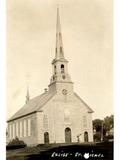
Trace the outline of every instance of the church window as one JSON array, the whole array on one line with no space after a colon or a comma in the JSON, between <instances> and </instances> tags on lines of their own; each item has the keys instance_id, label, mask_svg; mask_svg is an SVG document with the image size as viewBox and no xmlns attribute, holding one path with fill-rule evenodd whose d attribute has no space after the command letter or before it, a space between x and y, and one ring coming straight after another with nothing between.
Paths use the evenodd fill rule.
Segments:
<instances>
[{"instance_id":1,"label":"church window","mask_svg":"<svg viewBox=\"0 0 120 160\"><path fill-rule=\"evenodd\" d=\"M22 137L22 121L20 121L20 137Z\"/></svg>"},{"instance_id":2,"label":"church window","mask_svg":"<svg viewBox=\"0 0 120 160\"><path fill-rule=\"evenodd\" d=\"M88 131L84 132L84 142L88 142L88 132L86 132Z\"/></svg>"},{"instance_id":3,"label":"church window","mask_svg":"<svg viewBox=\"0 0 120 160\"><path fill-rule=\"evenodd\" d=\"M57 47L56 49L56 54L57 52Z\"/></svg>"},{"instance_id":4,"label":"church window","mask_svg":"<svg viewBox=\"0 0 120 160\"><path fill-rule=\"evenodd\" d=\"M26 137L26 120L22 121L25 123L23 123L24 131L24 137Z\"/></svg>"},{"instance_id":5,"label":"church window","mask_svg":"<svg viewBox=\"0 0 120 160\"><path fill-rule=\"evenodd\" d=\"M60 47L60 52L62 52L62 47Z\"/></svg>"},{"instance_id":6,"label":"church window","mask_svg":"<svg viewBox=\"0 0 120 160\"><path fill-rule=\"evenodd\" d=\"M15 138L15 124L13 124L13 138Z\"/></svg>"},{"instance_id":7,"label":"church window","mask_svg":"<svg viewBox=\"0 0 120 160\"><path fill-rule=\"evenodd\" d=\"M19 137L20 132L19 134L20 131L19 130L19 120L17 123L17 136Z\"/></svg>"},{"instance_id":8,"label":"church window","mask_svg":"<svg viewBox=\"0 0 120 160\"><path fill-rule=\"evenodd\" d=\"M65 75L62 75L62 78L65 79L66 78Z\"/></svg>"},{"instance_id":9,"label":"church window","mask_svg":"<svg viewBox=\"0 0 120 160\"><path fill-rule=\"evenodd\" d=\"M26 119L26 136L28 136L28 119Z\"/></svg>"},{"instance_id":10,"label":"church window","mask_svg":"<svg viewBox=\"0 0 120 160\"><path fill-rule=\"evenodd\" d=\"M54 69L56 75L56 66L54 66Z\"/></svg>"},{"instance_id":11,"label":"church window","mask_svg":"<svg viewBox=\"0 0 120 160\"><path fill-rule=\"evenodd\" d=\"M16 122L16 135L18 138L18 122Z\"/></svg>"},{"instance_id":12,"label":"church window","mask_svg":"<svg viewBox=\"0 0 120 160\"><path fill-rule=\"evenodd\" d=\"M65 130L65 142L67 143L71 143L71 130L68 126Z\"/></svg>"},{"instance_id":13,"label":"church window","mask_svg":"<svg viewBox=\"0 0 120 160\"><path fill-rule=\"evenodd\" d=\"M10 126L9 124L6 130L6 136L9 137L10 133L10 128L9 130Z\"/></svg>"},{"instance_id":14,"label":"church window","mask_svg":"<svg viewBox=\"0 0 120 160\"><path fill-rule=\"evenodd\" d=\"M44 115L43 118L43 125L44 129L48 129L48 119L47 115Z\"/></svg>"},{"instance_id":15,"label":"church window","mask_svg":"<svg viewBox=\"0 0 120 160\"><path fill-rule=\"evenodd\" d=\"M13 139L13 124L11 124L11 139Z\"/></svg>"},{"instance_id":16,"label":"church window","mask_svg":"<svg viewBox=\"0 0 120 160\"><path fill-rule=\"evenodd\" d=\"M47 144L49 143L49 134L50 133L46 132L44 134L44 143Z\"/></svg>"},{"instance_id":17,"label":"church window","mask_svg":"<svg viewBox=\"0 0 120 160\"><path fill-rule=\"evenodd\" d=\"M64 73L64 65L62 63L61 68L61 73Z\"/></svg>"},{"instance_id":18,"label":"church window","mask_svg":"<svg viewBox=\"0 0 120 160\"><path fill-rule=\"evenodd\" d=\"M12 125L10 123L9 128L9 136L11 140L12 138Z\"/></svg>"},{"instance_id":19,"label":"church window","mask_svg":"<svg viewBox=\"0 0 120 160\"><path fill-rule=\"evenodd\" d=\"M28 122L28 136L31 136L31 119L29 117Z\"/></svg>"},{"instance_id":20,"label":"church window","mask_svg":"<svg viewBox=\"0 0 120 160\"><path fill-rule=\"evenodd\" d=\"M55 81L55 76L53 76L53 81Z\"/></svg>"},{"instance_id":21,"label":"church window","mask_svg":"<svg viewBox=\"0 0 120 160\"><path fill-rule=\"evenodd\" d=\"M16 137L16 123L14 123L14 137Z\"/></svg>"},{"instance_id":22,"label":"church window","mask_svg":"<svg viewBox=\"0 0 120 160\"><path fill-rule=\"evenodd\" d=\"M83 119L83 127L87 127L87 118L84 114Z\"/></svg>"}]
</instances>

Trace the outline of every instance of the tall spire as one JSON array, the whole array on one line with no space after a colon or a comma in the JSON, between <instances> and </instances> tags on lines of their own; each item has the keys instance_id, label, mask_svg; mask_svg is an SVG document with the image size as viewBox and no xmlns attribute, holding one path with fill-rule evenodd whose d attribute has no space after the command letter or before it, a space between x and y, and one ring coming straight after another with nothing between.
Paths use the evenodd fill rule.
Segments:
<instances>
[{"instance_id":1,"label":"tall spire","mask_svg":"<svg viewBox=\"0 0 120 160\"><path fill-rule=\"evenodd\" d=\"M55 59L65 58L64 57L63 47L62 38L61 29L60 20L59 11L59 7L57 7L57 18L56 31L56 50Z\"/></svg>"},{"instance_id":2,"label":"tall spire","mask_svg":"<svg viewBox=\"0 0 120 160\"><path fill-rule=\"evenodd\" d=\"M60 90L67 88L69 88L72 92L73 90L73 83L72 83L70 75L68 73L68 61L65 59L64 54L63 48L62 37L60 21L59 11L59 7L57 7L57 16L56 33L56 52L55 57L52 61L52 76L50 80L49 89L50 92L56 91L59 92L63 92Z\"/></svg>"},{"instance_id":3,"label":"tall spire","mask_svg":"<svg viewBox=\"0 0 120 160\"><path fill-rule=\"evenodd\" d=\"M29 91L29 87L27 85L27 89L26 98L26 105L30 99Z\"/></svg>"}]
</instances>

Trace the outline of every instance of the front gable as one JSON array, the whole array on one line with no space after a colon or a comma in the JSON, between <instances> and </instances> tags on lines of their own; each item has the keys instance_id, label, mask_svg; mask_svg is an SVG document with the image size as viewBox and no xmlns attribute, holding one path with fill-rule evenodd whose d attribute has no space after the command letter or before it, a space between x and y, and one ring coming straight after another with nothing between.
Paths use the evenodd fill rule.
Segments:
<instances>
[{"instance_id":1,"label":"front gable","mask_svg":"<svg viewBox=\"0 0 120 160\"><path fill-rule=\"evenodd\" d=\"M86 108L87 109L88 113L93 113L94 112L82 99L77 95L79 94L74 93L75 97L78 99L81 104L84 104L82 106Z\"/></svg>"}]
</instances>

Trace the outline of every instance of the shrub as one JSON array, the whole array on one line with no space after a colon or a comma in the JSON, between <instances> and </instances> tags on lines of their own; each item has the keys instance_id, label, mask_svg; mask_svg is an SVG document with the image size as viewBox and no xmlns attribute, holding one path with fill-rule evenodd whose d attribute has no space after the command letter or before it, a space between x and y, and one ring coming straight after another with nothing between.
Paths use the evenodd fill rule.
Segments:
<instances>
[{"instance_id":1,"label":"shrub","mask_svg":"<svg viewBox=\"0 0 120 160\"><path fill-rule=\"evenodd\" d=\"M110 139L114 139L114 137L111 133L111 135L108 135L107 138Z\"/></svg>"},{"instance_id":2,"label":"shrub","mask_svg":"<svg viewBox=\"0 0 120 160\"><path fill-rule=\"evenodd\" d=\"M105 137L104 141L108 142L109 140L113 140L114 138L114 136L112 135L109 135L105 136Z\"/></svg>"},{"instance_id":3,"label":"shrub","mask_svg":"<svg viewBox=\"0 0 120 160\"><path fill-rule=\"evenodd\" d=\"M7 144L6 149L14 149L23 148L27 146L24 142L24 141L18 139L18 137L17 137L11 141Z\"/></svg>"}]
</instances>

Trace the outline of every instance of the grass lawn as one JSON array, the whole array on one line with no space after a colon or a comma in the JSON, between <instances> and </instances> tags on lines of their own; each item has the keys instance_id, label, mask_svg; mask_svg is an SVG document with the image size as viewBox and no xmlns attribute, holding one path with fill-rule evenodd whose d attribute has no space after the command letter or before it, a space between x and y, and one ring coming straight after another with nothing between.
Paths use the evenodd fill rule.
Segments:
<instances>
[{"instance_id":1,"label":"grass lawn","mask_svg":"<svg viewBox=\"0 0 120 160\"><path fill-rule=\"evenodd\" d=\"M83 143L77 144L79 143L71 144L55 144L45 145L41 145L34 147L27 147L19 149L9 150L7 150L7 156L6 154L7 160L63 160L61 159L68 160L87 160L85 159L92 160L113 160L113 142L108 142L110 143Z\"/></svg>"}]
</instances>

